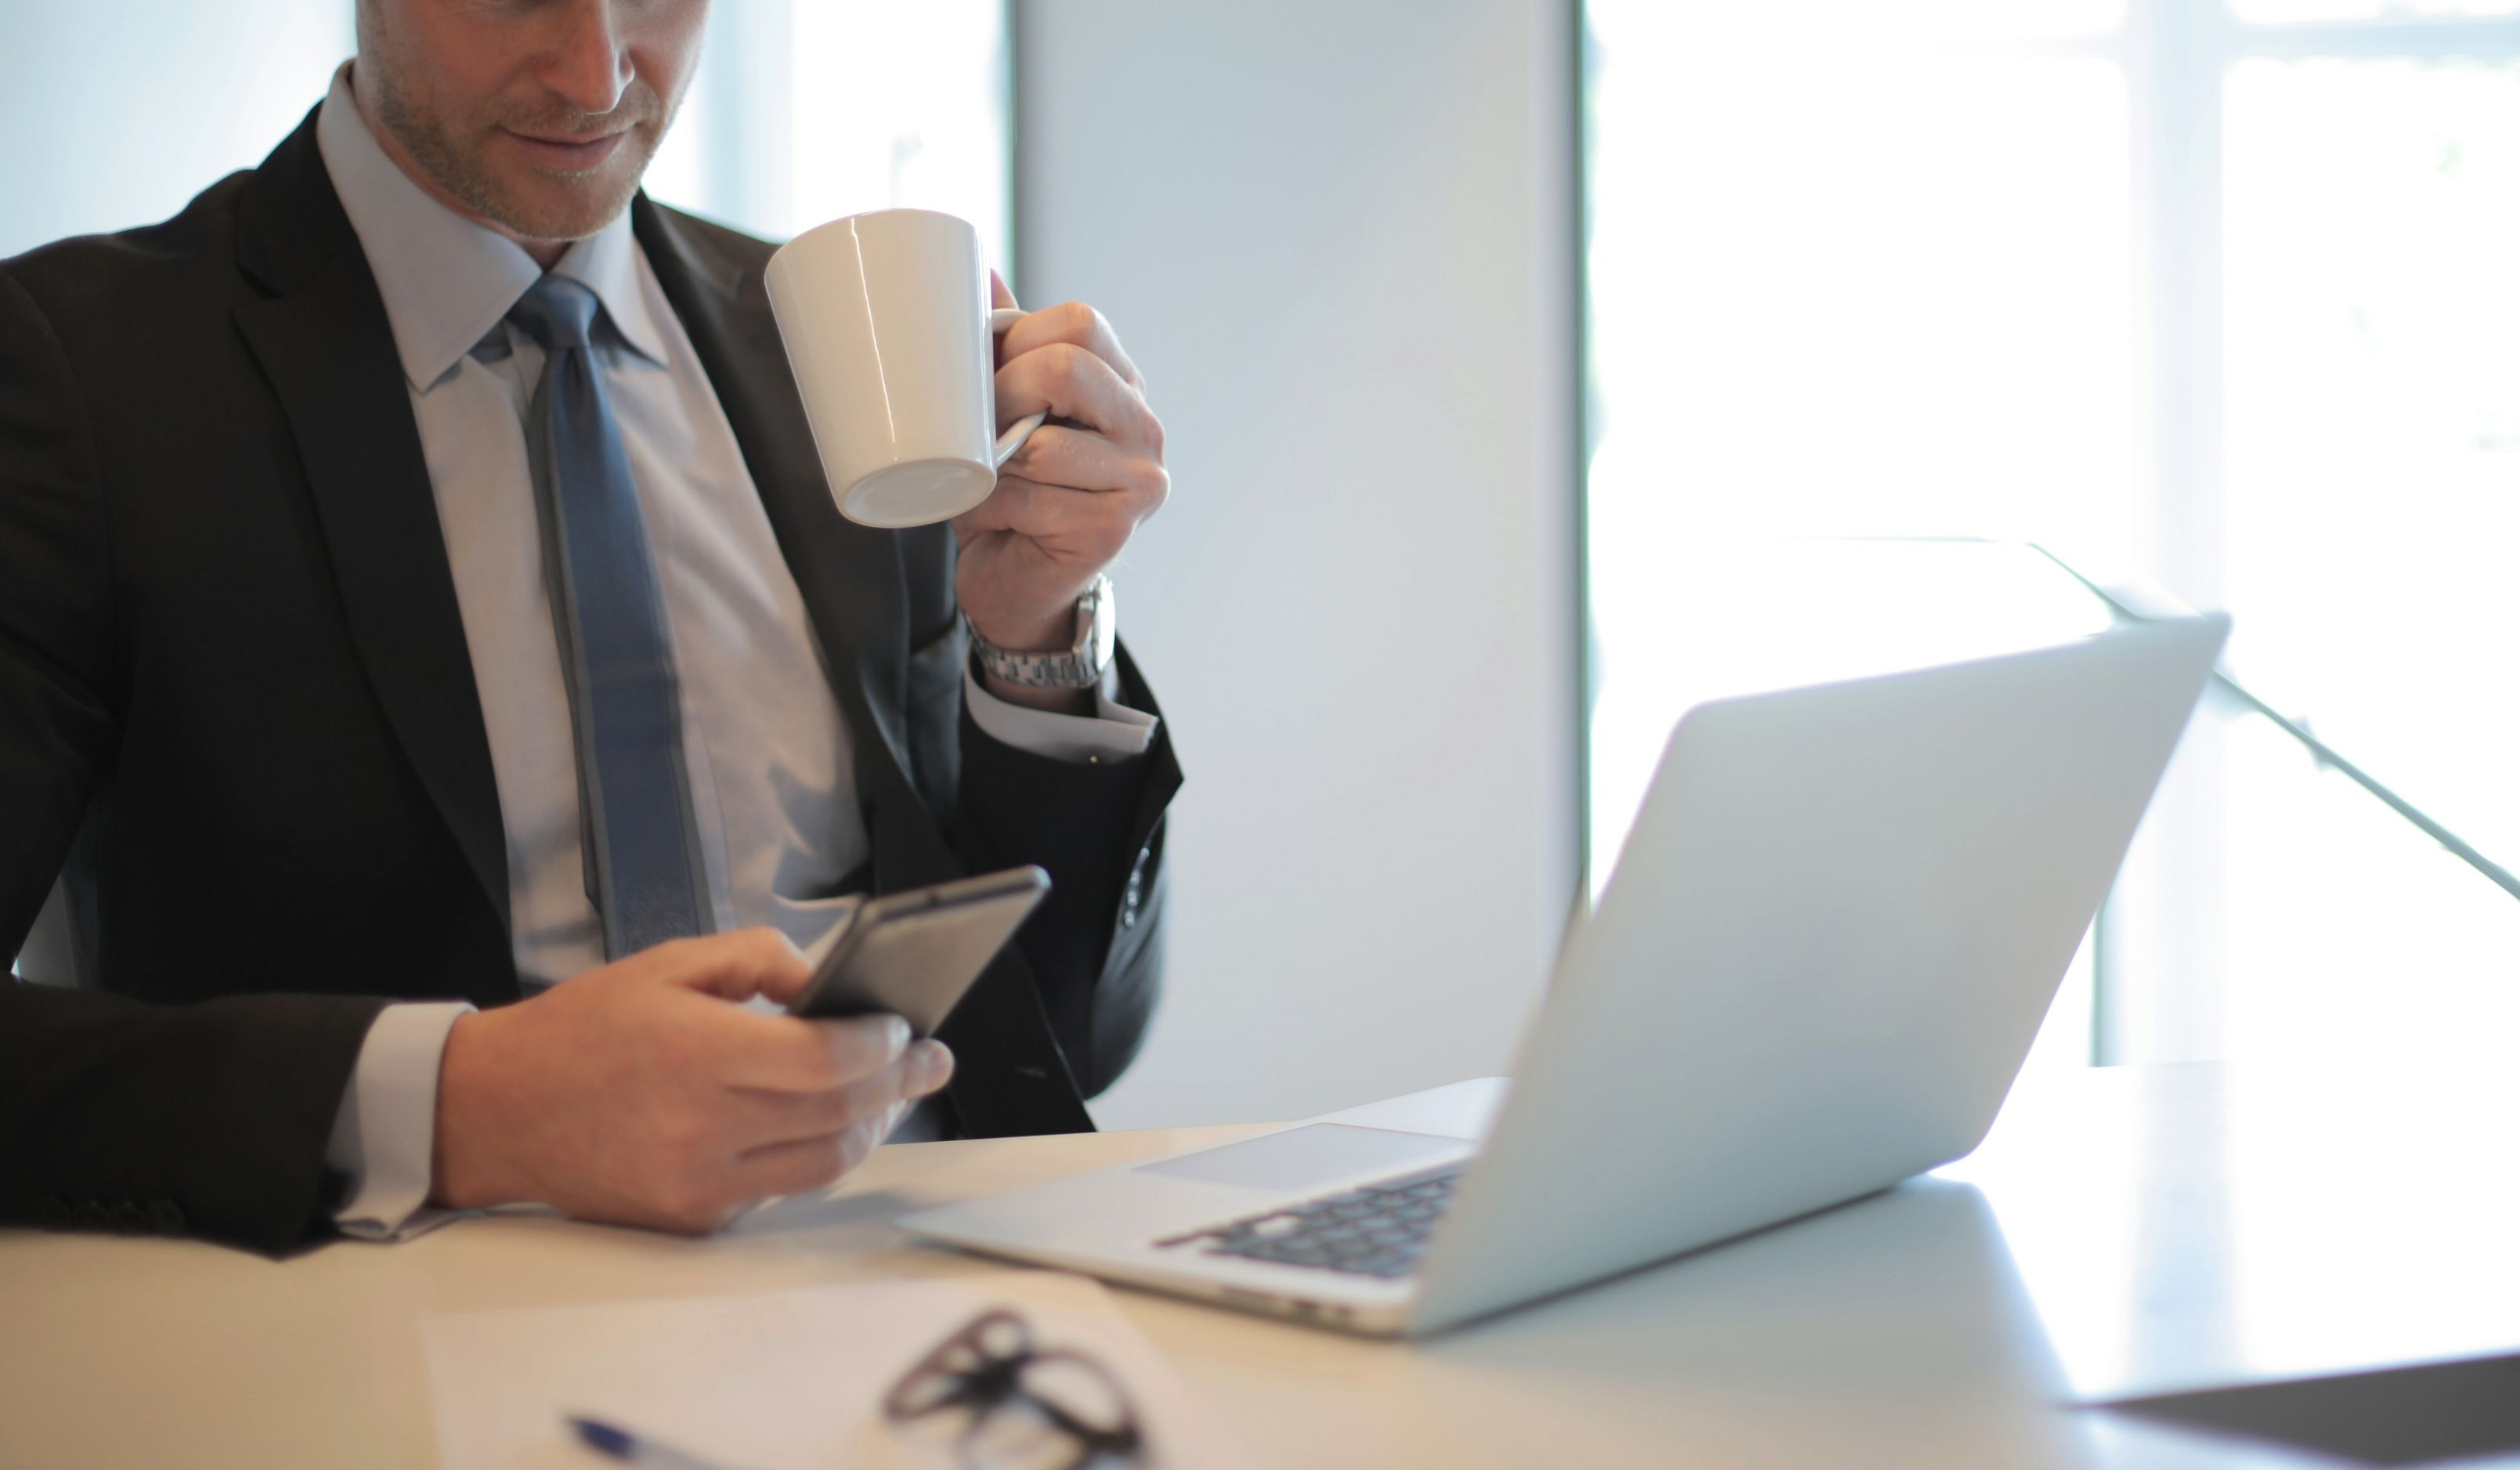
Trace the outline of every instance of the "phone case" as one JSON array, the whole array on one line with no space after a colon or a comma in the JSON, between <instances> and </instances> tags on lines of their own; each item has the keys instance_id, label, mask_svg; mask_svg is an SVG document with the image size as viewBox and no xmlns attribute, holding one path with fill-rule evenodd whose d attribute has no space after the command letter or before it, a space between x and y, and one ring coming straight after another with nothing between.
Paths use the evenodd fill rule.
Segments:
<instances>
[{"instance_id":1,"label":"phone case","mask_svg":"<svg viewBox=\"0 0 2520 1470\"><path fill-rule=\"evenodd\" d=\"M1050 888L1049 876L1039 868L1022 868L877 898L861 906L790 1011L810 1018L835 1018L885 1012L902 1015L920 1037L931 1036Z\"/></svg>"}]
</instances>

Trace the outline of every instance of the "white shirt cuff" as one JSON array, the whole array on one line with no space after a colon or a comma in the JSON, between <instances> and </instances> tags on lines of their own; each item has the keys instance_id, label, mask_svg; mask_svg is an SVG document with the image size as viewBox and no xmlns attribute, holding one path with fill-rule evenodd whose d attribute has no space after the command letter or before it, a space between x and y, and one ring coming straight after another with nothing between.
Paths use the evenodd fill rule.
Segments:
<instances>
[{"instance_id":1,"label":"white shirt cuff","mask_svg":"<svg viewBox=\"0 0 2520 1470\"><path fill-rule=\"evenodd\" d=\"M407 1240L463 1212L426 1207L431 1173L435 1101L443 1050L454 1020L475 1008L465 1002L389 1004L380 1012L364 1041L350 1085L345 1090L326 1152L326 1164L349 1177L345 1201L333 1216L343 1234L372 1241Z\"/></svg>"},{"instance_id":2,"label":"white shirt cuff","mask_svg":"<svg viewBox=\"0 0 2520 1470\"><path fill-rule=\"evenodd\" d=\"M980 731L1003 743L1054 759L1077 763L1131 758L1147 751L1158 725L1157 717L1117 703L1118 678L1116 665L1107 669L1096 693L1096 716L1060 714L1013 704L992 695L967 663L965 670L967 706Z\"/></svg>"}]
</instances>

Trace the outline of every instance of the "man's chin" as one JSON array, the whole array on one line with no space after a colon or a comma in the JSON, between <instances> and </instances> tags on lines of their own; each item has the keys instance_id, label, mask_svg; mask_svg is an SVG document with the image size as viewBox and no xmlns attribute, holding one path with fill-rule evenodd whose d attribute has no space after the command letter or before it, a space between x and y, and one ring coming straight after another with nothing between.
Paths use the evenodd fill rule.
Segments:
<instances>
[{"instance_id":1,"label":"man's chin","mask_svg":"<svg viewBox=\"0 0 2520 1470\"><path fill-rule=\"evenodd\" d=\"M483 211L507 231L527 240L551 242L576 241L599 233L621 215L638 186L637 173L610 178L603 174L555 177L549 174L509 181L494 208Z\"/></svg>"}]
</instances>

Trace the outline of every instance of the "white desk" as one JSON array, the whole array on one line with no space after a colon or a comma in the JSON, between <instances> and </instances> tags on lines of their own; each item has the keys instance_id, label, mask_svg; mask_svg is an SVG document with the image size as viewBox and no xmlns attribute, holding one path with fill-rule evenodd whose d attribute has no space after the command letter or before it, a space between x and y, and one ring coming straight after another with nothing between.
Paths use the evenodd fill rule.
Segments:
<instances>
[{"instance_id":1,"label":"white desk","mask_svg":"<svg viewBox=\"0 0 2520 1470\"><path fill-rule=\"evenodd\" d=\"M2197 1448L2051 1405L2066 1398L2520 1347L2520 1173L2510 1141L2520 1084L2471 1068L2371 1082L2177 1067L2091 1072L2013 1101L1985 1148L1936 1179L1418 1346L1364 1342L1126 1292L1115 1298L1265 1465L1311 1466L2275 1464L2279 1459ZM0 1231L0 1466L423 1466L435 1460L420 1325L431 1314L995 1270L989 1264L905 1245L888 1223L904 1210L1248 1133L1226 1128L889 1147L829 1198L783 1202L716 1240L694 1242L536 1217L473 1220L396 1248L340 1243L282 1264L198 1243Z\"/></svg>"}]
</instances>

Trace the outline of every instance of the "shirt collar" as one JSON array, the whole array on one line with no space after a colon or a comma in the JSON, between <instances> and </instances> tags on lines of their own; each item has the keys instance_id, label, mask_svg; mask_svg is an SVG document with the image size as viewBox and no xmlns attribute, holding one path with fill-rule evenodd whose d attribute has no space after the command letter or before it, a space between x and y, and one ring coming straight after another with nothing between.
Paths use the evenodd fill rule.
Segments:
<instances>
[{"instance_id":1,"label":"shirt collar","mask_svg":"<svg viewBox=\"0 0 2520 1470\"><path fill-rule=\"evenodd\" d=\"M342 65L318 112L318 149L379 286L407 381L424 393L495 329L543 272L517 243L436 202L388 156L368 128L351 90L352 63ZM615 334L634 352L659 366L667 362L662 339L640 281L638 245L626 210L595 235L575 243L552 269L592 289Z\"/></svg>"}]
</instances>

